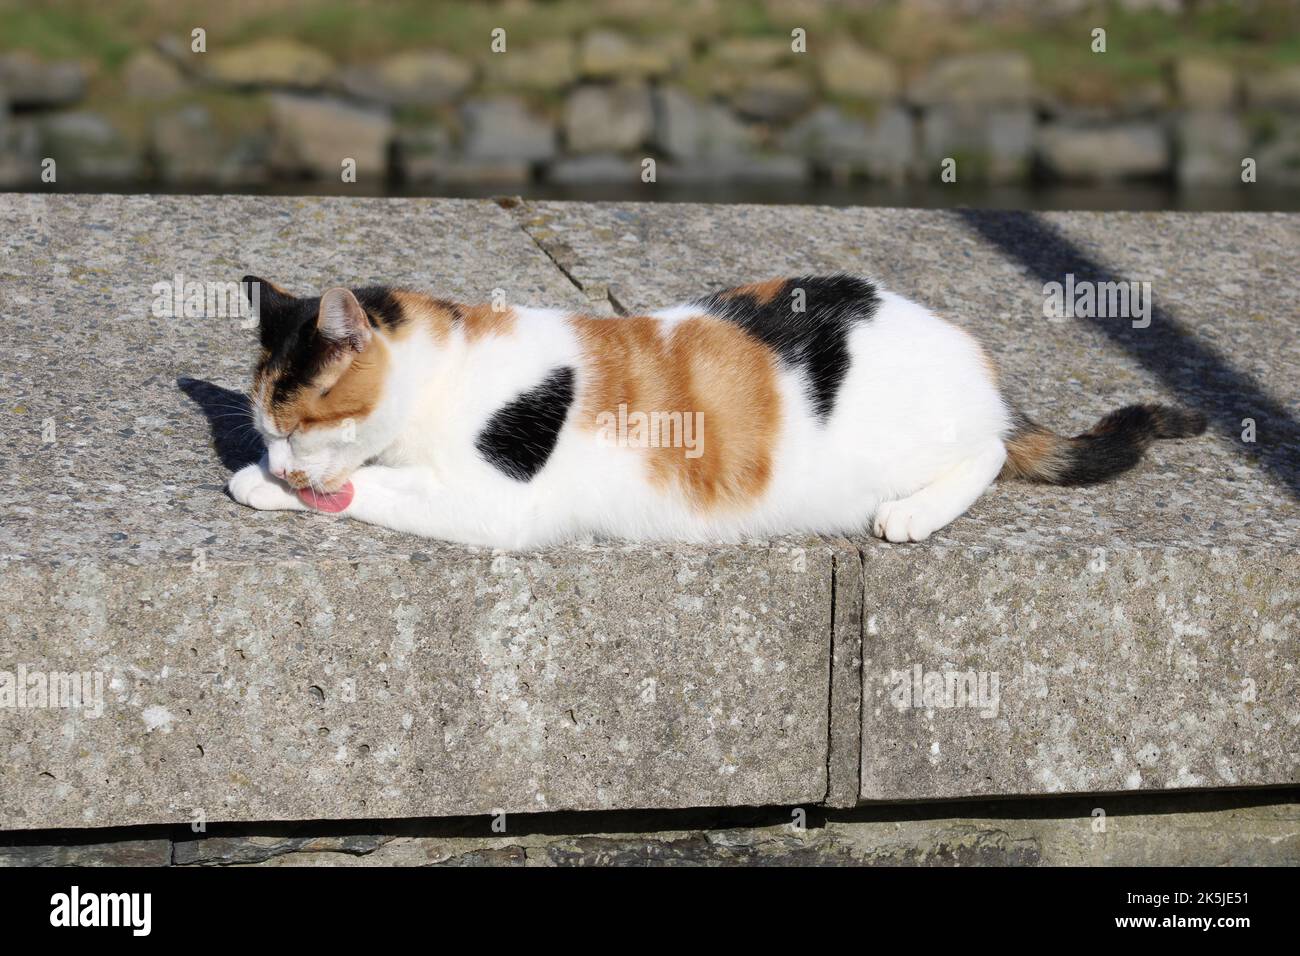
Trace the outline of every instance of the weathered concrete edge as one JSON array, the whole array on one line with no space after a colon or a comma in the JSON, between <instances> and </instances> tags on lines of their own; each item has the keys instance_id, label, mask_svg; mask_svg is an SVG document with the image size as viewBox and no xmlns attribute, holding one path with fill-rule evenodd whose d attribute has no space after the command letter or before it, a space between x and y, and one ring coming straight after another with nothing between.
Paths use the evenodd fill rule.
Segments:
<instances>
[{"instance_id":1,"label":"weathered concrete edge","mask_svg":"<svg viewBox=\"0 0 1300 956\"><path fill-rule=\"evenodd\" d=\"M131 827L105 830L35 830L0 834L0 866L317 865L455 866L488 865L538 866L584 864L625 865L757 864L998 865L1296 865L1300 858L1300 790L1197 793L1112 795L1099 802L1095 797L901 804L810 813L805 829L792 829L786 808L542 813L497 834L484 817L350 822L342 826L329 821L217 826L196 835L188 825ZM1096 827L1098 806L1106 813L1107 827Z\"/></svg>"},{"instance_id":2,"label":"weathered concrete edge","mask_svg":"<svg viewBox=\"0 0 1300 956\"><path fill-rule=\"evenodd\" d=\"M862 676L862 640L865 585L861 552L847 540L841 540L833 544L832 566L834 578L832 590L832 637L828 724L827 807L846 808L856 805L861 790Z\"/></svg>"},{"instance_id":3,"label":"weathered concrete edge","mask_svg":"<svg viewBox=\"0 0 1300 956\"><path fill-rule=\"evenodd\" d=\"M688 743L695 738L701 727L686 728L691 732L679 741L688 753L700 755L689 760L690 780L672 774L655 782L653 774L647 778L643 789L624 789L624 793L611 792L603 799L598 792L587 792L598 778L580 774L576 779L567 768L568 759L551 764L544 762L534 764L532 772L546 778L552 772L562 779L567 778L576 787L557 787L544 805L532 803L529 791L515 787L504 793L488 785L494 764L485 764L481 758L473 758L478 762L445 768L451 771L452 777L439 786L427 789L414 785L406 787L408 794L406 798L388 801L379 799L378 791L366 793L368 786L380 787L383 780L372 781L366 774L355 775L349 788L341 790L335 786L324 788L330 793L313 795L301 792L295 795L285 790L286 785L294 790L294 785L287 779L281 780L276 772L271 774L271 781L264 794L260 789L257 796L239 805L217 805L210 791L222 789L221 780L186 780L173 774L157 778L152 786L156 788L154 796L142 798L133 788L150 786L135 771L119 768L108 775L116 774L113 786L103 788L102 795L106 800L115 792L114 787L119 787L135 795L114 807L102 807L103 812L91 818L58 807L63 802L52 793L34 800L30 796L23 802L28 806L25 814L17 809L21 804L15 803L15 815L11 816L6 812L0 829L11 830L45 829L54 826L88 830L109 827L174 823L186 819L185 807L202 806L207 820L211 822L250 823L283 820L345 820L369 818L440 817L476 815L494 811L497 806L512 813L526 813L543 810L574 811L623 810L647 810L700 807L793 806L813 807L822 804L827 791L828 757L827 751L829 734L826 725L829 709L829 683L831 671L830 633L832 625L831 608L835 583L833 569L833 550L824 542L809 542L807 548L765 545L760 547L748 546L739 549L740 553L723 562L720 580L727 580L726 564L753 562L756 570L765 565L787 567L793 558L795 572L804 570L803 563L807 563L807 575L797 574L786 577L786 585L781 591L795 599L801 609L818 609L813 617L801 612L796 614L796 626L787 630L782 623L784 619L778 601L774 602L766 627L767 635L763 640L768 646L768 652L761 655L769 660L780 660L780 646L790 641L790 635L807 635L810 629L817 636L800 650L797 645L789 650L789 662L802 662L802 679L791 683L787 682L781 696L769 696L782 690L774 684L768 693L752 699L754 713L779 711L794 707L799 713L804 730L798 733L798 739L789 742L795 746L784 746L773 740L774 751L752 732L744 733L732 743L727 743L734 735L731 730L719 730L716 741L710 742L708 736L698 745ZM210 567L201 575L196 575L190 565L171 567L167 565L155 567L112 563L106 566L100 562L80 563L73 565L45 565L29 562L11 564L7 569L0 569L0 581L11 574L16 576L11 585L26 584L9 592L16 600L8 604L10 619L16 615L19 620L26 617L31 606L23 603L22 595L31 596L50 589L64 593L57 606L65 609L72 606L66 599L71 594L80 613L90 613L92 618L103 616L104 621L118 620L118 624L111 626L116 636L108 638L110 647L120 648L125 632L130 631L122 612L129 612L133 605L107 595L126 593L148 599L153 619L144 618L137 622L137 627L146 631L154 630L161 635L160 624L172 625L174 619L166 613L166 605L174 602L166 595L181 580L188 596L197 600L194 606L198 608L199 591L204 599L211 593L214 608L231 604L220 596L230 590L250 592L250 583L254 578L261 584L270 583L268 579L273 578L282 584L286 581L298 584L283 593L296 593L313 580L322 585L341 574L344 578L360 575L372 581L377 578L390 582L410 580L412 568L428 568L428 564L405 567L401 561L396 565L384 559L363 559L359 561L339 558L331 561L301 560L266 562L221 562L220 568ZM237 687L250 686L255 682L269 686L306 685L305 675L327 676L328 671L321 671L317 660L309 653L290 666L304 671L291 681L279 680L286 675L280 673L283 668L279 661L268 664L262 654L265 649L259 644L250 646L250 657L244 663L242 650L235 651L242 662L232 666L240 669L229 676ZM227 732L228 744L220 744L210 739L213 721L228 728L246 718L210 702L202 708L195 706L193 739L202 740L207 750L207 761L221 760L223 755L248 762L248 754L242 754L240 739L249 739L241 732L232 737ZM575 557L580 559L586 549L581 548L516 555L506 555L481 549L448 548L451 553L442 554L434 562L434 568L441 564L459 565L463 564L484 565L477 570L480 575L486 572L486 562L491 562L494 570L497 562L555 564L557 560L563 564ZM662 564L656 555L663 549L631 548L625 560L619 552L627 549L596 548L591 556L597 569L603 568L603 578L618 577L608 575L611 563L616 567L626 560L625 570L634 578L642 573L647 561L653 566ZM187 700L198 699L189 694L181 684L181 697L177 699L174 681L186 680L180 672L167 679L167 668L145 667L149 676L140 687L144 687L150 699L159 698L178 714L177 706L184 708ZM90 630L83 635L78 615L58 622L51 619L55 634L61 634L53 646L60 652L67 650L75 654L85 653L84 641L92 633L96 634L95 640L102 644L105 636L90 617L85 621ZM320 641L324 658L332 662L338 654L359 653L363 657L384 651L395 653L393 647L383 643L371 648L369 640L355 643L342 635L327 636L323 633L317 635L317 641L308 640L313 645ZM712 777L715 783L696 785L701 763L709 760L708 754L720 747L738 764L739 773L729 778ZM306 591L319 590L332 594L334 607L340 619L345 615L351 620L353 610L365 620L354 594L350 596L332 586L318 588L307 587ZM667 550L682 560L689 562L701 572L714 567L714 561L706 550L688 546ZM108 736L94 735L102 753L123 753L132 748L119 749L121 744L128 743L133 746L136 739L127 727L126 734L130 741L120 740L121 735L116 727ZM310 612L311 606L289 609L287 601L285 606L269 611L272 620L283 616L300 617L305 621L304 611ZM373 606L368 615L384 619L386 615L397 612L390 600L370 602ZM80 804L93 803L100 798L93 792L101 789L93 780L88 783L85 779L71 784L76 787L78 783L92 791L78 798ZM544 706L562 710L568 702L563 693L549 695L539 702ZM19 734L12 744L35 750L42 735L39 731L36 736ZM450 636L443 633L448 624L439 622L436 626L436 637L425 646L438 650ZM19 760L16 764L0 772L0 778L8 777L16 782L22 779L18 766L38 762ZM259 620L242 626L252 633L268 633L276 629ZM224 644L228 638L212 635L218 638L211 644L197 643L205 657ZM425 572L415 577L427 582L427 586L435 590L447 583L437 574L427 577ZM647 732L653 736L670 735L674 722L647 727ZM451 626L454 632L477 619L476 617L453 614ZM107 615L89 608L100 599L89 597L89 593L101 595L108 601ZM440 662L423 657L422 662L413 660L413 676L417 677L421 669ZM262 725L260 732L278 734L282 728L276 719ZM334 727L336 722L343 723L343 717L338 713L327 713L320 721ZM403 585L403 601L407 606L422 599L420 593L408 593ZM427 762L417 751L402 759L413 766ZM570 639L569 664L572 671L574 662L573 648L582 637L576 632ZM296 726L301 715L291 706L284 719ZM725 644L728 640L725 629L714 634L711 640ZM358 673L355 662L340 663L347 673ZM661 582L643 579L643 584L653 593ZM538 594L543 607L555 599L552 594ZM663 683L665 694L673 691L676 682L666 679ZM83 601L78 595L84 592L87 582L94 586ZM786 696L789 692L796 694L802 703L791 702ZM660 746L675 750L676 746L666 738ZM60 785L52 774L48 779L49 787L56 787ZM324 680L318 682L328 687L331 701L335 696L332 685L326 685ZM646 622L642 614L641 637L646 636ZM248 712L247 719L257 721L257 715L256 710ZM46 728L45 740L54 739L47 735L56 729L51 726ZM674 565L667 561L665 574L670 574ZM109 667L105 673L119 673L119 667ZM175 642L165 640L158 644L160 649ZM650 710L645 718L659 723ZM175 762L176 754L169 751L166 758ZM166 650L162 650L159 660L165 663ZM761 683L757 687L751 686L751 690L763 690L765 685ZM466 711L471 721L475 712L472 708ZM373 633L375 624L371 620L367 630ZM37 647L45 647L38 633ZM371 723L382 716L377 714L369 719ZM426 677L437 672L424 669ZM739 749L732 751L726 748L739 744ZM154 751L141 751L145 758ZM472 568L468 573L472 579L476 575ZM744 685L743 675L746 669L742 669L740 683ZM367 692L359 695L357 699L370 696ZM573 757L580 745L575 742ZM260 673L261 677L256 679L249 675ZM229 646L238 648L244 645L237 643ZM30 765L29 770L44 769ZM50 763L57 761L59 757L51 757ZM148 686L154 687L157 691L147 691ZM88 771L77 771L84 777ZM96 653L103 655L102 646ZM37 607L45 603L38 599ZM201 795L204 799L189 799ZM197 612L202 617L205 611L201 610ZM58 772L58 780L65 776ZM362 792L354 792L359 785ZM132 698L141 694L132 692ZM629 719L635 721L635 717L629 714ZM154 642L144 642L151 647ZM857 717L856 708L852 716ZM271 709L280 705L276 702ZM49 660L59 660L57 656ZM709 615L716 613L716 608Z\"/></svg>"},{"instance_id":4,"label":"weathered concrete edge","mask_svg":"<svg viewBox=\"0 0 1300 956\"><path fill-rule=\"evenodd\" d=\"M999 594L998 577L1026 588L1034 600L1051 602L1069 593L1065 571L1085 568L1095 555L1082 549L975 556L963 548L944 549L920 572L895 547L868 544L862 556L881 598L864 601L861 805L1090 795L1099 797L1137 794L1276 789L1300 785L1300 719L1295 712L1297 669L1294 628L1300 606L1284 582L1300 581L1300 555L1271 548L1218 548L1205 551L1177 548L1118 548L1081 579L1095 583L1104 599L1120 600L1148 640L1157 640L1157 628L1148 628L1151 595L1163 602L1165 585L1170 585L1170 610L1178 609L1178 587L1231 619L1204 635L1190 628L1178 646L1195 667L1235 674L1235 666L1247 658L1259 671L1244 671L1262 686L1235 719L1220 720L1224 739L1199 753L1223 757L1244 743L1247 755L1261 749L1272 754L1211 783L1192 778L1174 783L1144 773L1136 786L1107 769L1107 760L1075 761L1074 774L1045 787L1002 753L1008 738L990 731L997 721L977 722L964 728L943 721L944 710L930 711L938 717L926 733L881 718L881 683L888 661L900 651L908 661L956 658L968 666L1006 669L1009 646L992 638L1001 626L974 615L961 638L945 632L928 600L950 608L970 594L1019 614L1025 594ZM1007 715L1042 734L1052 713L1079 721L1083 737L1094 744L1104 731L1094 726L1112 714L1139 716L1125 701L1109 712L1075 699L1057 701L1058 710L1031 704ZM1086 615L1074 622L1067 642L1029 638L1046 654L1033 668L1074 667L1080 646L1094 641ZM925 740L939 741L945 754L983 754L978 774L949 758L932 767L922 756ZM1135 683L1145 679L1148 649L1139 649L1127 672ZM1272 616L1262 619L1249 600L1257 586L1267 593ZM1179 673L1155 680L1176 701L1184 675ZM1266 640L1292 653L1274 669ZM1124 584L1150 575L1145 600ZM1214 688L1192 711L1202 719L1214 698ZM1117 695L1094 680L1088 686L1114 699ZM1262 621L1270 633L1267 640L1250 623ZM1186 741L1175 738L1164 748L1175 750ZM1017 634L1014 618L1007 633ZM1104 653L1116 653L1107 642Z\"/></svg>"}]
</instances>

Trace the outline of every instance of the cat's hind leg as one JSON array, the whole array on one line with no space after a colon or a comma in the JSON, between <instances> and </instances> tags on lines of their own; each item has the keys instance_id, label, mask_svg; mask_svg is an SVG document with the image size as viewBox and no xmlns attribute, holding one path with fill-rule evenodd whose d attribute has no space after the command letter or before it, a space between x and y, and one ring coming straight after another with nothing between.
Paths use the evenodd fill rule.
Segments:
<instances>
[{"instance_id":1,"label":"cat's hind leg","mask_svg":"<svg viewBox=\"0 0 1300 956\"><path fill-rule=\"evenodd\" d=\"M892 542L921 541L965 512L997 477L1005 461L1006 451L1001 439L995 437L971 456L961 461L930 484L905 498L881 503L873 519L873 534Z\"/></svg>"}]
</instances>

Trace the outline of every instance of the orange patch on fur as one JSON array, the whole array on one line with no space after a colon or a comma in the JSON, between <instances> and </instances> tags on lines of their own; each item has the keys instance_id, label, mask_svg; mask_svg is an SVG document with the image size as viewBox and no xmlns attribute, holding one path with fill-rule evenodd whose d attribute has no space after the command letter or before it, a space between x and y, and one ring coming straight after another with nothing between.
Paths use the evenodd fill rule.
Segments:
<instances>
[{"instance_id":1,"label":"orange patch on fur","mask_svg":"<svg viewBox=\"0 0 1300 956\"><path fill-rule=\"evenodd\" d=\"M760 305L767 305L781 293L787 284L787 279L778 278L745 285L725 291L722 295L727 299L744 296L752 297Z\"/></svg>"},{"instance_id":2,"label":"orange patch on fur","mask_svg":"<svg viewBox=\"0 0 1300 956\"><path fill-rule=\"evenodd\" d=\"M469 306L460 306L457 312L467 343L472 345L486 338L513 334L517 318L515 312L508 308L497 310L487 303Z\"/></svg>"},{"instance_id":3,"label":"orange patch on fur","mask_svg":"<svg viewBox=\"0 0 1300 956\"><path fill-rule=\"evenodd\" d=\"M413 328L420 327L427 329L436 342L443 342L450 334L453 323L452 305L424 294L407 290L393 290L391 295L401 309L405 319L392 334L397 339L404 338Z\"/></svg>"},{"instance_id":4,"label":"orange patch on fur","mask_svg":"<svg viewBox=\"0 0 1300 956\"><path fill-rule=\"evenodd\" d=\"M1060 453L1064 451L1069 440L1039 426L1031 425L1019 429L1006 439L1007 461L999 477L1039 478L1050 482L1057 478L1064 463Z\"/></svg>"},{"instance_id":5,"label":"orange patch on fur","mask_svg":"<svg viewBox=\"0 0 1300 956\"><path fill-rule=\"evenodd\" d=\"M648 317L612 318L576 317L570 320L582 344L587 364L578 404L578 425L591 431L602 431L609 416L619 416L620 405L632 413L690 416L701 413L702 431L699 457L687 457L687 447L634 447L632 451L645 457L651 480L657 487L675 487L700 509L745 507L766 489L771 477L773 446L780 418L775 361L771 351L732 323L703 315L680 321L664 336L665 324Z\"/></svg>"},{"instance_id":6,"label":"orange patch on fur","mask_svg":"<svg viewBox=\"0 0 1300 956\"><path fill-rule=\"evenodd\" d=\"M275 427L286 434L296 429L339 425L350 419L358 422L371 414L378 402L388 369L389 359L387 347L380 335L373 335L365 350L327 369L308 387L273 405L270 411Z\"/></svg>"}]
</instances>

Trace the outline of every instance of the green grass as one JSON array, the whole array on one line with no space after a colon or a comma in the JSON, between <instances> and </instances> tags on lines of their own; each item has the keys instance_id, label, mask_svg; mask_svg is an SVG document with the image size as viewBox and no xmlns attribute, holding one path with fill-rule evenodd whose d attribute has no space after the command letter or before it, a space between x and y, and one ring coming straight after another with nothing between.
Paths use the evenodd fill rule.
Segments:
<instances>
[{"instance_id":1,"label":"green grass","mask_svg":"<svg viewBox=\"0 0 1300 956\"><path fill-rule=\"evenodd\" d=\"M637 36L672 31L673 25L689 22L680 0L665 0L663 15L631 20L588 0L560 0L515 11L503 10L494 5L453 0L431 3L414 0L395 0L379 5L362 5L344 0L320 0L303 6L255 15L232 28L229 37L235 43L270 35L290 35L344 59L376 55L401 49L436 47L476 59L489 55L492 31L497 27L507 30L507 44L524 46L544 39L578 35L594 26L609 26Z\"/></svg>"},{"instance_id":2,"label":"green grass","mask_svg":"<svg viewBox=\"0 0 1300 956\"><path fill-rule=\"evenodd\" d=\"M126 0L119 5L97 5L74 3L52 3L48 6L7 2L0 5L0 48L26 50L48 59L91 59L111 68L118 66L141 42L129 28L131 10L138 8L140 3Z\"/></svg>"},{"instance_id":3,"label":"green grass","mask_svg":"<svg viewBox=\"0 0 1300 956\"><path fill-rule=\"evenodd\" d=\"M938 17L892 3L865 7L826 4L806 15L803 6L790 10L757 0L728 0L703 15L690 0L667 0L612 9L598 0L540 0L520 9L469 0L271 0L239 8L198 0L0 0L0 49L25 49L47 58L76 58L99 62L111 73L134 51L167 33L187 42L192 26L208 29L208 52L266 37L290 37L319 48L344 61L364 59L403 49L437 47L477 60L488 56L491 29L505 27L510 45L521 46L555 36L575 36L595 26L610 26L635 36L688 33L703 45L732 36L788 36L793 25L807 29L810 54L833 38L850 37L897 60L907 73L915 73L936 56L985 49L1018 49L1029 55L1039 80L1050 90L1072 99L1105 100L1119 95L1135 82L1159 79L1174 58L1193 54L1217 57L1249 69L1300 63L1300 9L1286 0L1264 0L1254 12L1232 1L1200 6L1177 18L1157 10L1127 11L1112 3L1046 26L1019 15L968 19ZM1108 29L1108 53L1090 52L1090 30L1097 25Z\"/></svg>"}]
</instances>

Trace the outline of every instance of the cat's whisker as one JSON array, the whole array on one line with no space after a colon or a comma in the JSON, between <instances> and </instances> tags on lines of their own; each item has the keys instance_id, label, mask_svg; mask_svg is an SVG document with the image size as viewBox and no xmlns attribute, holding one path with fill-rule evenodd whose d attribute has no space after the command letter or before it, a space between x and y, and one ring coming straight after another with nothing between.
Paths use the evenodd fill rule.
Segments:
<instances>
[{"instance_id":1,"label":"cat's whisker","mask_svg":"<svg viewBox=\"0 0 1300 956\"><path fill-rule=\"evenodd\" d=\"M211 419L232 418L243 418L251 422L252 420L251 416L246 413L240 412L225 412L220 414L206 416Z\"/></svg>"}]
</instances>

